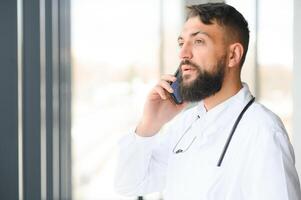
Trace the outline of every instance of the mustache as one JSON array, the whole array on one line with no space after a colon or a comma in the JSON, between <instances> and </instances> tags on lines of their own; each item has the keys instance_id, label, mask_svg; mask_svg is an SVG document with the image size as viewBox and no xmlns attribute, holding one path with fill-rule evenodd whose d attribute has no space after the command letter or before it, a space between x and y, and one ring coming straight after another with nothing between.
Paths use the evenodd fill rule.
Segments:
<instances>
[{"instance_id":1,"label":"mustache","mask_svg":"<svg viewBox=\"0 0 301 200\"><path fill-rule=\"evenodd\" d=\"M189 60L182 60L180 63L179 67L181 67L183 65L189 65L197 69L200 69L200 66L195 63L194 63Z\"/></svg>"}]
</instances>

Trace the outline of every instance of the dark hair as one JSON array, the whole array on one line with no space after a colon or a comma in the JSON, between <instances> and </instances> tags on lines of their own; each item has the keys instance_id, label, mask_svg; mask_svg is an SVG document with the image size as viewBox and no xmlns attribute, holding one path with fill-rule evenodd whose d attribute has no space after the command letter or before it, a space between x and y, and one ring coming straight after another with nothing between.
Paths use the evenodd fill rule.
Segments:
<instances>
[{"instance_id":1,"label":"dark hair","mask_svg":"<svg viewBox=\"0 0 301 200\"><path fill-rule=\"evenodd\" d=\"M187 19L198 16L201 21L206 25L213 24L214 21L221 26L225 28L228 36L234 36L242 45L244 49L243 55L241 59L240 65L242 66L245 60L248 48L249 40L249 32L248 23L240 12L239 12L233 7L224 3L208 3L204 4L188 6L188 12Z\"/></svg>"}]
</instances>

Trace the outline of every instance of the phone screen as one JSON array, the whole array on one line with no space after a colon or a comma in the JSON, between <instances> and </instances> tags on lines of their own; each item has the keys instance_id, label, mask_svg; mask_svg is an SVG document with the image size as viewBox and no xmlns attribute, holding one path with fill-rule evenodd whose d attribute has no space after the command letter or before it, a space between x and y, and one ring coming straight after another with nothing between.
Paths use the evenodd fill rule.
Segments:
<instances>
[{"instance_id":1,"label":"phone screen","mask_svg":"<svg viewBox=\"0 0 301 200\"><path fill-rule=\"evenodd\" d=\"M171 87L172 87L174 91L175 92L171 93L171 96L176 104L180 104L183 103L182 97L180 91L180 74L181 76L179 69L178 69L175 74L175 76L177 79L176 81L171 83Z\"/></svg>"}]
</instances>

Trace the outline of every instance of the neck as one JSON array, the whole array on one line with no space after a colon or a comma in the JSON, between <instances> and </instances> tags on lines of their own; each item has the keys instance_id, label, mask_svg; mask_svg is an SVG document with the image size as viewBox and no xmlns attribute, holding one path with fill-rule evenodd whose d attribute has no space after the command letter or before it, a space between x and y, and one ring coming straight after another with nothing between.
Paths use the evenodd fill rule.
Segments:
<instances>
[{"instance_id":1,"label":"neck","mask_svg":"<svg viewBox=\"0 0 301 200\"><path fill-rule=\"evenodd\" d=\"M236 80L230 79L227 80L225 79L222 86L221 90L215 94L211 96L204 99L204 105L207 111L208 111L216 106L221 103L225 101L239 92L242 87L243 87L242 83L240 79Z\"/></svg>"}]
</instances>

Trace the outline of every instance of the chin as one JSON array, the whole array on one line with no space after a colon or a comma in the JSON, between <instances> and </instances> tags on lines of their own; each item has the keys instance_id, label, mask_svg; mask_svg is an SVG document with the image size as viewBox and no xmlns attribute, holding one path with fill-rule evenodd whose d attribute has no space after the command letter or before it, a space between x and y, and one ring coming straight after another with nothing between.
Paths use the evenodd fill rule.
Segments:
<instances>
[{"instance_id":1,"label":"chin","mask_svg":"<svg viewBox=\"0 0 301 200\"><path fill-rule=\"evenodd\" d=\"M195 78L196 77L188 76L186 77L184 77L183 80L183 85L188 86L192 84L194 82Z\"/></svg>"}]
</instances>

